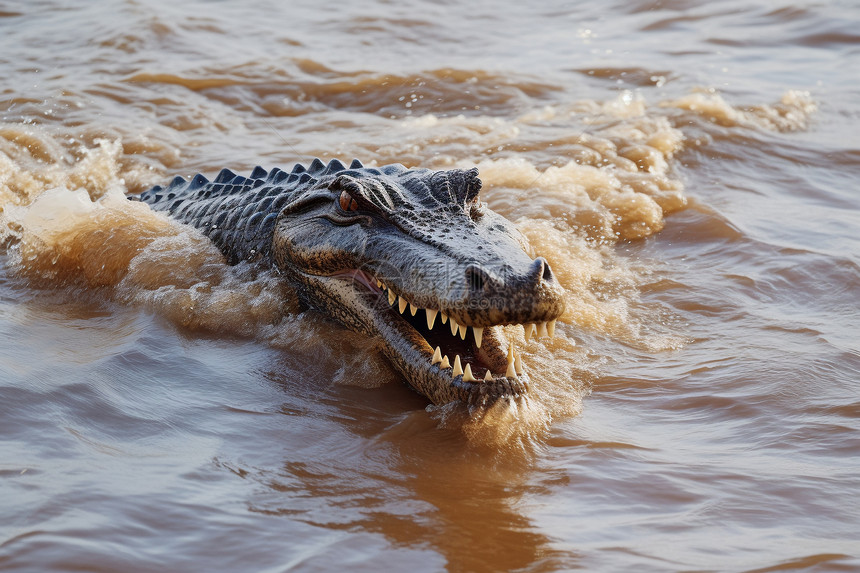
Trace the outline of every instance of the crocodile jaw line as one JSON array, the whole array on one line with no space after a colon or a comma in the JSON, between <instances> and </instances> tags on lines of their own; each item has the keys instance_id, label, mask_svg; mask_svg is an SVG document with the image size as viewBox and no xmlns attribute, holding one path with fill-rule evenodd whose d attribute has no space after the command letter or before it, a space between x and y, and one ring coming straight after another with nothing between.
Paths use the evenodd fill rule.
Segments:
<instances>
[{"instance_id":1,"label":"crocodile jaw line","mask_svg":"<svg viewBox=\"0 0 860 573\"><path fill-rule=\"evenodd\" d=\"M383 341L383 352L404 376L409 384L437 404L460 400L470 405L488 406L500 399L516 399L527 393L531 381L519 353L504 334L500 325L479 328L457 324L453 319L434 309L423 309L409 302L372 276L357 270L348 270L329 276L302 274L302 282L312 283L317 296L324 296L344 312L335 318L359 332L378 337ZM555 320L546 323L522 325L527 336L533 331L550 336L555 326ZM432 345L428 337L441 344Z\"/></svg>"}]
</instances>

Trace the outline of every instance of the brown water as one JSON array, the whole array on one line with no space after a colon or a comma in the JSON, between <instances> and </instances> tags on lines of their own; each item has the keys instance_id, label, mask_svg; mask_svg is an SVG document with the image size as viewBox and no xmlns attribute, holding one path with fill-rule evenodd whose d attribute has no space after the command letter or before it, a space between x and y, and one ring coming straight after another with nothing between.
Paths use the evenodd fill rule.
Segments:
<instances>
[{"instance_id":1,"label":"brown water","mask_svg":"<svg viewBox=\"0 0 860 573\"><path fill-rule=\"evenodd\" d=\"M855 2L652 0L525 3L366 2L328 7L317 3L120 1L98 2L0 1L0 509L0 569L7 571L499 571L689 571L860 571L860 8ZM202 236L123 198L177 175L291 165L316 157L439 168L478 165L489 205L516 222L551 264L568 291L568 309L551 344L521 343L537 378L531 401L520 408L469 420L453 408L433 408L405 387L369 341L296 306L291 291L265 270L227 266Z\"/></svg>"}]
</instances>

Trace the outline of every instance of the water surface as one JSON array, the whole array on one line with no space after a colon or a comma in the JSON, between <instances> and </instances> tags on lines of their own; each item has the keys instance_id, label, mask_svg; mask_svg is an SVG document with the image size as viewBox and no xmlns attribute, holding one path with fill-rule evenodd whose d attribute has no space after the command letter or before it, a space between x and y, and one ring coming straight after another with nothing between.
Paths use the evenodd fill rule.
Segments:
<instances>
[{"instance_id":1,"label":"water surface","mask_svg":"<svg viewBox=\"0 0 860 573\"><path fill-rule=\"evenodd\" d=\"M0 462L0 569L12 571L227 571L414 570L852 571L860 569L860 201L857 186L860 161L860 11L854 2L700 1L493 3L362 2L330 8L314 3L121 1L92 4L41 0L0 4ZM203 236L124 198L175 176L307 163L314 157L439 168L479 166L486 203L516 223L566 286L568 309L553 340L520 344L537 380L528 405L471 419L454 408L435 408L409 390L368 340L298 306L292 292L272 272L244 265L229 268Z\"/></svg>"}]
</instances>

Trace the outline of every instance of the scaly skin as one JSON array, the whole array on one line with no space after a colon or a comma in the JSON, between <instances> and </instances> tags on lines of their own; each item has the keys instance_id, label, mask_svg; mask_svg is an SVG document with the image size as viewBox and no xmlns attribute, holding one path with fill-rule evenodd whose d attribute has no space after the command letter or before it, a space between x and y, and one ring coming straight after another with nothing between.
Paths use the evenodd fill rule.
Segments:
<instances>
[{"instance_id":1,"label":"scaly skin","mask_svg":"<svg viewBox=\"0 0 860 573\"><path fill-rule=\"evenodd\" d=\"M563 293L544 258L531 259L527 242L509 221L485 207L478 198L481 185L477 170L432 171L393 165L368 169L355 160L348 168L335 159L327 165L316 159L306 168L298 164L289 174L278 169L267 172L258 166L247 179L224 169L211 183L200 174L188 182L178 176L167 188L155 187L136 198L202 231L213 240L231 264L248 259L275 266L295 287L303 302L356 331L382 339L384 353L411 387L438 405L457 400L473 405L488 406L500 399L515 399L527 393L530 377L511 343L505 338L501 325L522 324L527 331L551 336L556 319L564 310Z\"/></svg>"}]
</instances>

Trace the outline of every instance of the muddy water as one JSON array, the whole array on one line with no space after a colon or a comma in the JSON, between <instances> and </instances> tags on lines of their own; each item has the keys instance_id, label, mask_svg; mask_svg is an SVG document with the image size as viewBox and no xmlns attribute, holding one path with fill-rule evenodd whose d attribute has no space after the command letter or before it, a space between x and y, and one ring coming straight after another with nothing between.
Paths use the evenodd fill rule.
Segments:
<instances>
[{"instance_id":1,"label":"muddy water","mask_svg":"<svg viewBox=\"0 0 860 573\"><path fill-rule=\"evenodd\" d=\"M9 571L560 570L859 570L860 554L860 198L857 192L860 157L860 11L853 2L704 1L452 4L367 2L327 9L313 3L124 1L81 3L43 1L0 3L0 567ZM520 408L470 419L454 408L433 408L406 388L377 352L377 345L299 307L288 287L265 269L228 266L202 236L124 198L174 176L290 165L316 157L441 168L479 166L487 204L515 222L552 266L567 290L568 308L552 342L520 344L537 380L531 400Z\"/></svg>"}]
</instances>

